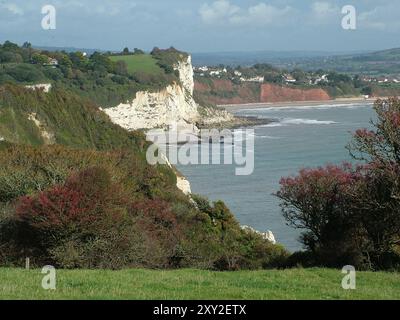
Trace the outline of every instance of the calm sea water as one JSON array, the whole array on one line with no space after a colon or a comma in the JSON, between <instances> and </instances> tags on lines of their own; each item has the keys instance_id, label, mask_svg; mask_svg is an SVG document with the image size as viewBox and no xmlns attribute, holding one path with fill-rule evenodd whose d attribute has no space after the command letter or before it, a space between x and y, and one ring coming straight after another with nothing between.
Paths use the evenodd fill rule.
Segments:
<instances>
[{"instance_id":1,"label":"calm sea water","mask_svg":"<svg viewBox=\"0 0 400 320\"><path fill-rule=\"evenodd\" d=\"M278 242L293 251L302 248L298 241L299 231L287 226L282 216L279 206L279 199L272 195L279 190L279 181L281 177L295 174L300 169L306 167L314 167L330 163L340 163L351 159L345 147L351 137L351 133L358 128L370 127L369 123L374 114L371 105L361 104L350 105L286 107L262 109L254 109L242 110L237 114L277 119L279 122L255 128L255 169L253 174L249 176L236 176L234 165L201 165L177 166L180 171L190 180L193 192L208 197L211 201L220 199L226 202L241 224L251 226L260 231L272 230Z\"/></svg>"}]
</instances>

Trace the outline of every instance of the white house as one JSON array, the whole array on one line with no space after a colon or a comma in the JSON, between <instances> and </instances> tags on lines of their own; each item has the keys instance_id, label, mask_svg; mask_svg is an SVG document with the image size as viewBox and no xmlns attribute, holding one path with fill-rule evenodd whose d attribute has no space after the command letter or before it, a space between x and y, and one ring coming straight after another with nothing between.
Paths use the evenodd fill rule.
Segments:
<instances>
[{"instance_id":1,"label":"white house","mask_svg":"<svg viewBox=\"0 0 400 320\"><path fill-rule=\"evenodd\" d=\"M55 67L59 65L59 64L58 60L53 58L49 58L47 63L43 64L46 66L51 66Z\"/></svg>"},{"instance_id":2,"label":"white house","mask_svg":"<svg viewBox=\"0 0 400 320\"><path fill-rule=\"evenodd\" d=\"M284 78L285 82L288 83L296 83L297 81L295 78L290 75L285 75Z\"/></svg>"},{"instance_id":3,"label":"white house","mask_svg":"<svg viewBox=\"0 0 400 320\"><path fill-rule=\"evenodd\" d=\"M242 77L239 79L243 82L252 82L263 83L265 78L262 76L255 76L257 77L246 78Z\"/></svg>"},{"instance_id":4,"label":"white house","mask_svg":"<svg viewBox=\"0 0 400 320\"><path fill-rule=\"evenodd\" d=\"M206 72L210 69L206 66L204 66L196 68L197 70L202 72Z\"/></svg>"},{"instance_id":5,"label":"white house","mask_svg":"<svg viewBox=\"0 0 400 320\"><path fill-rule=\"evenodd\" d=\"M325 74L321 76L316 78L314 82L314 84L318 84L322 82L328 82L328 76L329 75Z\"/></svg>"}]
</instances>

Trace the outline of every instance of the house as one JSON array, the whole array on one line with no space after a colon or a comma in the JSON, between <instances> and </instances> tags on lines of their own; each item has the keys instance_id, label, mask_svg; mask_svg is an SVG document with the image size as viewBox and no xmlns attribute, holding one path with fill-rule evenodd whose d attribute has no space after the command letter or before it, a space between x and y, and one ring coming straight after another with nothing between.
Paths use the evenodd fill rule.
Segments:
<instances>
[{"instance_id":1,"label":"house","mask_svg":"<svg viewBox=\"0 0 400 320\"><path fill-rule=\"evenodd\" d=\"M370 77L366 76L362 76L360 79L361 81L366 82L371 82L374 80Z\"/></svg>"},{"instance_id":2,"label":"house","mask_svg":"<svg viewBox=\"0 0 400 320\"><path fill-rule=\"evenodd\" d=\"M217 70L213 70L212 72L211 70L209 74L212 76L219 76L221 73L221 71Z\"/></svg>"},{"instance_id":3,"label":"house","mask_svg":"<svg viewBox=\"0 0 400 320\"><path fill-rule=\"evenodd\" d=\"M243 82L252 82L263 83L265 79L263 76L255 76L257 77L246 78L242 77L239 79Z\"/></svg>"},{"instance_id":4,"label":"house","mask_svg":"<svg viewBox=\"0 0 400 320\"><path fill-rule=\"evenodd\" d=\"M326 74L323 75L318 77L314 80L314 84L316 84L316 85L322 82L329 82L328 77L328 75Z\"/></svg>"},{"instance_id":5,"label":"house","mask_svg":"<svg viewBox=\"0 0 400 320\"><path fill-rule=\"evenodd\" d=\"M223 73L227 73L227 69L225 68L223 69L216 69L212 70L209 72L210 76L219 76L223 74Z\"/></svg>"},{"instance_id":6,"label":"house","mask_svg":"<svg viewBox=\"0 0 400 320\"><path fill-rule=\"evenodd\" d=\"M290 75L285 75L284 77L284 81L287 83L296 83L297 81L295 78Z\"/></svg>"},{"instance_id":7,"label":"house","mask_svg":"<svg viewBox=\"0 0 400 320\"><path fill-rule=\"evenodd\" d=\"M45 66L48 66L57 67L59 64L58 60L53 58L49 58L47 63L42 64Z\"/></svg>"},{"instance_id":8,"label":"house","mask_svg":"<svg viewBox=\"0 0 400 320\"><path fill-rule=\"evenodd\" d=\"M194 69L195 71L204 72L208 72L209 68L207 66L204 66L200 67L195 67Z\"/></svg>"}]
</instances>

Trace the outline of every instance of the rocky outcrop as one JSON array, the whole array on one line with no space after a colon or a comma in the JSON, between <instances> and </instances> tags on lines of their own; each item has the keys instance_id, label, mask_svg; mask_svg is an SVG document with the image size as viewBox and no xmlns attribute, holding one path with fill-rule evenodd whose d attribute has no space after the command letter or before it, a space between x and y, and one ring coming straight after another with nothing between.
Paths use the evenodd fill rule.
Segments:
<instances>
[{"instance_id":1,"label":"rocky outcrop","mask_svg":"<svg viewBox=\"0 0 400 320\"><path fill-rule=\"evenodd\" d=\"M155 128L166 127L176 123L182 127L186 127L197 122L199 118L198 107L194 100L187 90L179 84L173 84L160 91L156 92L144 92L146 91L137 92L136 97L133 101L126 103L122 103L115 107L103 109L110 117L113 122L128 130L146 129Z\"/></svg>"},{"instance_id":2,"label":"rocky outcrop","mask_svg":"<svg viewBox=\"0 0 400 320\"><path fill-rule=\"evenodd\" d=\"M268 241L272 243L273 244L277 244L274 234L270 231L269 230L265 232L260 232L251 227L247 226L241 226L242 230L243 230L250 233L254 233L259 235L262 236L263 239Z\"/></svg>"},{"instance_id":3,"label":"rocky outcrop","mask_svg":"<svg viewBox=\"0 0 400 320\"><path fill-rule=\"evenodd\" d=\"M52 86L50 83L43 83L45 84L41 84L29 85L25 86L25 88L33 90L43 90L43 92L47 93L51 90Z\"/></svg>"},{"instance_id":4,"label":"rocky outcrop","mask_svg":"<svg viewBox=\"0 0 400 320\"><path fill-rule=\"evenodd\" d=\"M191 191L191 186L189 181L179 172L173 167L167 157L164 153L161 153L161 156L167 165L174 171L177 178L177 180L176 187L180 190L186 195L190 196L192 192Z\"/></svg>"},{"instance_id":5,"label":"rocky outcrop","mask_svg":"<svg viewBox=\"0 0 400 320\"><path fill-rule=\"evenodd\" d=\"M181 190L184 194L189 195L193 192L191 192L191 187L190 183L185 177L177 175L177 188Z\"/></svg>"},{"instance_id":6,"label":"rocky outcrop","mask_svg":"<svg viewBox=\"0 0 400 320\"><path fill-rule=\"evenodd\" d=\"M171 84L164 89L157 92L149 92L145 91L137 92L135 99L112 108L103 109L110 117L113 122L128 130L159 128L165 128L177 124L179 130L191 130L196 131L195 124L205 122L208 124L227 122L232 121L233 116L225 111L216 109L212 110L202 109L195 101L193 97L194 88L193 69L190 55L187 58L178 62L174 67L179 73L180 83Z\"/></svg>"},{"instance_id":7,"label":"rocky outcrop","mask_svg":"<svg viewBox=\"0 0 400 320\"><path fill-rule=\"evenodd\" d=\"M179 61L177 65L175 66L175 70L179 71L179 77L181 82L183 86L191 96L193 96L194 88L194 78L193 80L194 75L192 63L190 54L187 59L188 60L183 60Z\"/></svg>"},{"instance_id":8,"label":"rocky outcrop","mask_svg":"<svg viewBox=\"0 0 400 320\"><path fill-rule=\"evenodd\" d=\"M28 120L33 121L36 126L39 130L43 140L46 145L50 145L55 143L55 137L53 133L49 132L46 128L38 118L36 113L32 113L28 115Z\"/></svg>"},{"instance_id":9,"label":"rocky outcrop","mask_svg":"<svg viewBox=\"0 0 400 320\"><path fill-rule=\"evenodd\" d=\"M283 102L302 101L323 101L331 99L327 92L322 89L300 89L270 84L262 84L261 87L260 102L265 103Z\"/></svg>"},{"instance_id":10,"label":"rocky outcrop","mask_svg":"<svg viewBox=\"0 0 400 320\"><path fill-rule=\"evenodd\" d=\"M210 107L200 107L201 120L199 121L199 125L202 127L208 127L219 124L223 124L229 122L235 121L235 117L230 113L223 109L219 109Z\"/></svg>"},{"instance_id":11,"label":"rocky outcrop","mask_svg":"<svg viewBox=\"0 0 400 320\"><path fill-rule=\"evenodd\" d=\"M193 75L193 69L190 56L185 60L179 61L174 67L179 73L180 83L175 83L168 86L164 89L157 92L153 92L141 91L136 93L135 99L126 103L122 103L115 107L103 109L110 117L112 121L129 130L144 129L167 127L173 124L177 123L179 127L186 128L190 127L198 121L200 117L198 111L198 107L192 96L194 88Z\"/></svg>"}]
</instances>

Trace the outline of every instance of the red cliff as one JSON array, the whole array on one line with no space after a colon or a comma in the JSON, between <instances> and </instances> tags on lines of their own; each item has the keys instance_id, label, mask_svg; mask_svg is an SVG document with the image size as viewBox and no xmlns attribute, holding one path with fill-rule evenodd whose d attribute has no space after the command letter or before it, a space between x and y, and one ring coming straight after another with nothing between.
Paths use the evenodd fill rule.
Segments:
<instances>
[{"instance_id":1,"label":"red cliff","mask_svg":"<svg viewBox=\"0 0 400 320\"><path fill-rule=\"evenodd\" d=\"M265 103L281 102L304 101L323 101L331 99L327 92L320 88L316 89L299 89L269 84L262 84L261 87L260 102Z\"/></svg>"},{"instance_id":2,"label":"red cliff","mask_svg":"<svg viewBox=\"0 0 400 320\"><path fill-rule=\"evenodd\" d=\"M303 89L286 86L281 86L272 84L245 83L236 84L229 80L216 79L205 81L195 81L195 94L202 101L213 104L235 104L258 103L290 102L297 101L323 101L331 99L327 92L320 88L310 89Z\"/></svg>"}]
</instances>

